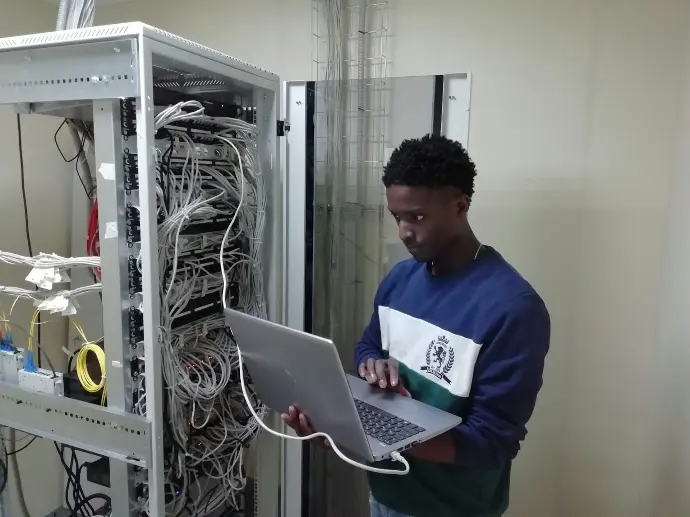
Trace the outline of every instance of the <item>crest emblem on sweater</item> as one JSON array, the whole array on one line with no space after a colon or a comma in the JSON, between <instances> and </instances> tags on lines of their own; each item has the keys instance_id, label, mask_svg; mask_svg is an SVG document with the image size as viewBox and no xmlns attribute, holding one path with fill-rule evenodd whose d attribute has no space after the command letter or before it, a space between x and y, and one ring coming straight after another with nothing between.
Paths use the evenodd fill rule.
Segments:
<instances>
[{"instance_id":1,"label":"crest emblem on sweater","mask_svg":"<svg viewBox=\"0 0 690 517\"><path fill-rule=\"evenodd\" d=\"M452 370L454 363L454 350L450 345L448 338L445 336L440 336L429 343L426 353L426 365L419 369L442 380L449 384L451 381L447 375Z\"/></svg>"}]
</instances>

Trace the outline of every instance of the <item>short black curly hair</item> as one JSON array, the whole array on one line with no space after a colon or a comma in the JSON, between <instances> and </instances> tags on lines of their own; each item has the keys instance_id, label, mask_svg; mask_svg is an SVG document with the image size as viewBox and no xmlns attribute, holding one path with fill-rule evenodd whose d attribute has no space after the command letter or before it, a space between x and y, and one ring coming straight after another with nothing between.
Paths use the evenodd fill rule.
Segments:
<instances>
[{"instance_id":1,"label":"short black curly hair","mask_svg":"<svg viewBox=\"0 0 690 517\"><path fill-rule=\"evenodd\" d=\"M455 187L471 199L474 192L474 181L476 174L476 168L462 144L443 136L434 136L429 134L420 138L404 140L395 150L383 170L383 183L386 188L395 185L415 187L419 186L435 188Z\"/></svg>"}]
</instances>

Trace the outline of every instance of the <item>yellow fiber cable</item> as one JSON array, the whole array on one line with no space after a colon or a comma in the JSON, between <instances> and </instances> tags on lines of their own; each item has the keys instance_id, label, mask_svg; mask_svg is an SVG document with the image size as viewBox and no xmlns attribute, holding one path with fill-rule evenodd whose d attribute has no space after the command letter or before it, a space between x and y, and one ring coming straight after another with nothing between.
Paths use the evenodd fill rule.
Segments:
<instances>
[{"instance_id":1,"label":"yellow fiber cable","mask_svg":"<svg viewBox=\"0 0 690 517\"><path fill-rule=\"evenodd\" d=\"M80 324L73 319L72 320L71 320L74 326L81 338L84 344L88 343L88 339L86 338L85 333L83 329Z\"/></svg>"},{"instance_id":2,"label":"yellow fiber cable","mask_svg":"<svg viewBox=\"0 0 690 517\"><path fill-rule=\"evenodd\" d=\"M28 339L27 350L33 352L33 343L34 337L33 339L34 334L35 326L39 317L40 311L36 310L33 315L31 321L29 329L29 334Z\"/></svg>"},{"instance_id":3,"label":"yellow fiber cable","mask_svg":"<svg viewBox=\"0 0 690 517\"><path fill-rule=\"evenodd\" d=\"M84 389L90 393L95 393L102 389L101 405L105 405L106 395L106 381L105 358L105 354L102 348L95 344L87 343L82 346L78 352L76 358L76 369L79 381ZM87 358L89 351L96 355L101 371L101 379L100 383L95 383L89 374L87 366Z\"/></svg>"},{"instance_id":4,"label":"yellow fiber cable","mask_svg":"<svg viewBox=\"0 0 690 517\"><path fill-rule=\"evenodd\" d=\"M7 319L6 314L4 310L0 310L0 317L3 321L3 326L5 330L5 331L10 332L11 330L9 322ZM2 307L1 303L0 307Z\"/></svg>"},{"instance_id":5,"label":"yellow fiber cable","mask_svg":"<svg viewBox=\"0 0 690 517\"><path fill-rule=\"evenodd\" d=\"M105 405L106 395L106 389L105 354L102 348L95 344L89 342L81 325L76 320L71 319L72 323L82 340L83 345L76 354L76 369L79 381L86 392L95 393L102 389L101 405ZM89 374L87 366L87 358L89 351L96 355L101 371L101 379L100 383L95 383Z\"/></svg>"}]
</instances>

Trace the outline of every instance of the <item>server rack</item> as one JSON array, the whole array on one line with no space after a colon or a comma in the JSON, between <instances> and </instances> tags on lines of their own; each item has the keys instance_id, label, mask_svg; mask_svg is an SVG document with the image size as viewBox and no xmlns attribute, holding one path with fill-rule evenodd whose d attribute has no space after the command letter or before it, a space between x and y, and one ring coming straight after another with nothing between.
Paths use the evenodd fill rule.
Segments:
<instances>
[{"instance_id":1,"label":"server rack","mask_svg":"<svg viewBox=\"0 0 690 517\"><path fill-rule=\"evenodd\" d=\"M149 514L153 517L165 516L163 437L163 387L161 367L161 341L155 176L154 93L176 99L187 94L218 105L237 104L254 112L259 132L259 153L268 195L267 226L264 244L264 265L268 318L288 325L303 318L298 298L287 319L289 287L303 290L304 286L289 284L285 274L288 261L303 260L285 253L289 239L304 239L287 228L285 170L281 165L280 149L293 148L293 160L305 147L279 142L287 127L280 119L281 89L278 76L212 49L142 23L130 23L0 39L0 104L12 104L22 112L92 120L94 126L103 284L104 346L107 359L108 407L101 407L66 398L26 391L15 385L0 383L0 424L110 457L112 513L116 517L134 515L135 481L143 469L148 475ZM278 479L273 474L276 469L261 467L285 454L282 445L267 441L261 451L258 476L257 515L297 515L299 487L287 490L284 484L285 461ZM147 379L147 417L132 414L132 364L140 358L145 362ZM142 299L130 297L128 269L130 260L139 245L142 251ZM130 316L135 303L142 304L143 343L131 336ZM135 202L140 212L137 228L133 228L127 212ZM140 244L131 235L140 232ZM134 179L138 188L130 188Z\"/></svg>"}]
</instances>

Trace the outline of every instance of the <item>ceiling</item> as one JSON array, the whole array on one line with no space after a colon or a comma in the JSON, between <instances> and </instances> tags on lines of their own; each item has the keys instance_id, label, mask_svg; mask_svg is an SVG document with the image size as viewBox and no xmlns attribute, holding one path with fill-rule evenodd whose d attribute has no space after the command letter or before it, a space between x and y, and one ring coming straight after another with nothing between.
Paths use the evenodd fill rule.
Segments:
<instances>
[{"instance_id":1,"label":"ceiling","mask_svg":"<svg viewBox=\"0 0 690 517\"><path fill-rule=\"evenodd\" d=\"M95 0L96 6L103 5L114 4L130 2L135 1L133 0ZM48 2L52 4L58 5L59 4L59 0L45 0Z\"/></svg>"}]
</instances>

